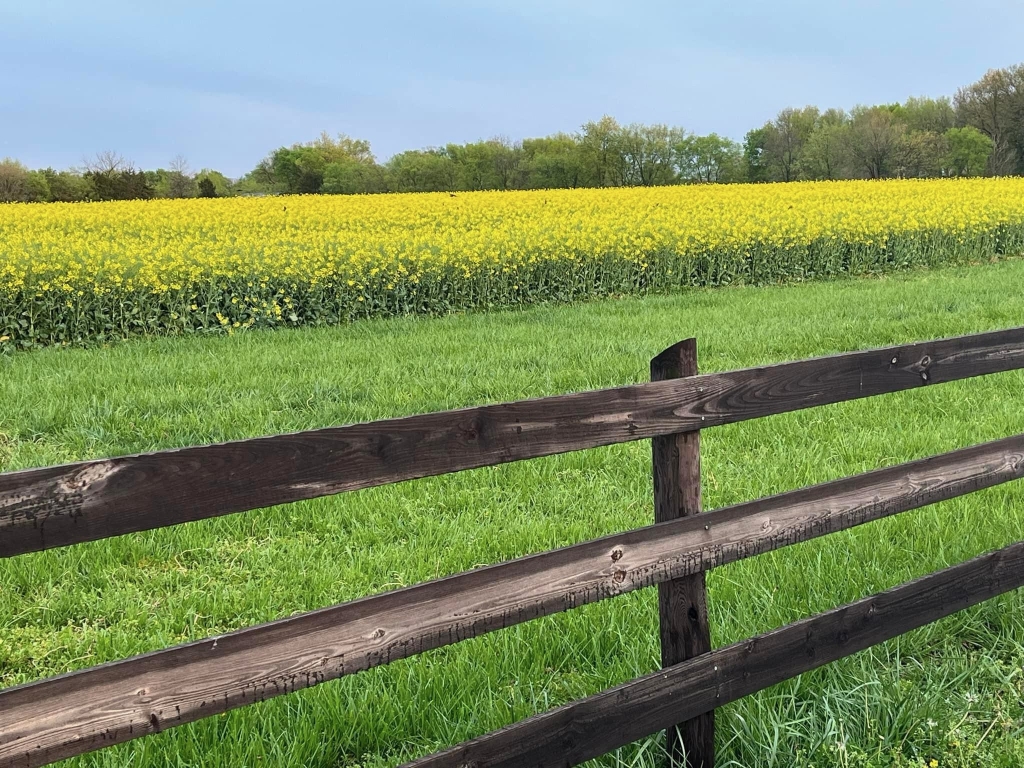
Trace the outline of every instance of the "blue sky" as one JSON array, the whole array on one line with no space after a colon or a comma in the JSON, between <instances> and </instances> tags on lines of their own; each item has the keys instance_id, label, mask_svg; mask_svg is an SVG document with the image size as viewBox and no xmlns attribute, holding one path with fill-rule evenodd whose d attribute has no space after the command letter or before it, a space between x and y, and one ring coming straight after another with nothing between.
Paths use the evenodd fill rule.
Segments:
<instances>
[{"instance_id":1,"label":"blue sky","mask_svg":"<svg viewBox=\"0 0 1024 768\"><path fill-rule=\"evenodd\" d=\"M700 133L715 131L737 139L785 106L841 106L899 100L911 95L950 95L991 68L1024 61L1024 4L1014 0L905 0L842 2L823 0L735 0L731 3L581 0L433 0L429 2L210 1L0 0L0 156L13 156L32 166L74 167L100 150L114 149L144 168L164 165L181 153L195 169L213 166L235 177L247 171L274 147L311 139L324 130L369 139L379 160L401 150L504 135L514 139L573 129L607 112L623 122L667 122Z\"/></svg>"}]
</instances>

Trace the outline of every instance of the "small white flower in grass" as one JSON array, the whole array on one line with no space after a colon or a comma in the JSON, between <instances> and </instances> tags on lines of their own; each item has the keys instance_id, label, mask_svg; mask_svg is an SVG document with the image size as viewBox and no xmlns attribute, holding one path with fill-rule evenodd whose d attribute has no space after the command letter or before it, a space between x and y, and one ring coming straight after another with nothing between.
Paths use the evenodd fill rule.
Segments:
<instances>
[{"instance_id":1,"label":"small white flower in grass","mask_svg":"<svg viewBox=\"0 0 1024 768\"><path fill-rule=\"evenodd\" d=\"M935 728L938 724L937 722L929 718L926 722L927 727L930 728Z\"/></svg>"}]
</instances>

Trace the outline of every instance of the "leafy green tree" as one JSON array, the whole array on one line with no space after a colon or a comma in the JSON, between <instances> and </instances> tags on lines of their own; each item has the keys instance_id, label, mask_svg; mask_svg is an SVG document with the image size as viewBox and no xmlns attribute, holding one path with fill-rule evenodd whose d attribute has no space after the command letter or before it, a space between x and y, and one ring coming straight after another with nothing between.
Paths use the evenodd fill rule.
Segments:
<instances>
[{"instance_id":1,"label":"leafy green tree","mask_svg":"<svg viewBox=\"0 0 1024 768\"><path fill-rule=\"evenodd\" d=\"M206 176L200 179L198 183L198 195L202 198L214 198L218 197L215 185L214 184L210 177Z\"/></svg>"},{"instance_id":2,"label":"leafy green tree","mask_svg":"<svg viewBox=\"0 0 1024 768\"><path fill-rule=\"evenodd\" d=\"M353 162L368 166L375 166L376 162L370 150L369 142L340 134L334 139L325 132L316 139L305 144L296 144L291 147L281 147L276 150L252 172L252 178L264 182L272 191L300 194L322 192L326 170L329 165L337 164L341 167ZM339 183L341 171L335 169L332 173L332 189Z\"/></svg>"},{"instance_id":3,"label":"leafy green tree","mask_svg":"<svg viewBox=\"0 0 1024 768\"><path fill-rule=\"evenodd\" d=\"M580 154L586 186L602 187L620 185L626 176L624 155L621 145L622 128L614 118L606 115L599 120L586 123L583 127L580 142Z\"/></svg>"},{"instance_id":4,"label":"leafy green tree","mask_svg":"<svg viewBox=\"0 0 1024 768\"><path fill-rule=\"evenodd\" d=\"M152 182L152 175L148 177L144 171L136 170L130 162L116 152L108 150L99 153L87 163L87 170L84 176L89 182L92 188L92 199L101 200L119 200L148 199L154 196L154 188Z\"/></svg>"},{"instance_id":5,"label":"leafy green tree","mask_svg":"<svg viewBox=\"0 0 1024 768\"><path fill-rule=\"evenodd\" d=\"M1024 174L1024 63L1010 68L990 70L978 81L957 91L954 100L958 125L975 127L993 142L988 164L988 171L994 175L1002 175L1014 173Z\"/></svg>"},{"instance_id":6,"label":"leafy green tree","mask_svg":"<svg viewBox=\"0 0 1024 768\"><path fill-rule=\"evenodd\" d=\"M820 115L803 148L799 170L801 178L820 180L832 180L846 178L850 175L849 130L849 118L843 110L828 109Z\"/></svg>"},{"instance_id":7,"label":"leafy green tree","mask_svg":"<svg viewBox=\"0 0 1024 768\"><path fill-rule=\"evenodd\" d=\"M448 144L445 151L452 159L457 169L457 188L470 191L498 189L499 183L496 172L496 143L487 141L481 141L462 145Z\"/></svg>"},{"instance_id":8,"label":"leafy green tree","mask_svg":"<svg viewBox=\"0 0 1024 768\"><path fill-rule=\"evenodd\" d=\"M950 99L942 97L936 99L925 97L909 97L903 105L895 105L892 111L897 118L906 124L910 131L927 131L936 134L943 134L955 125L956 119L956 112Z\"/></svg>"},{"instance_id":9,"label":"leafy green tree","mask_svg":"<svg viewBox=\"0 0 1024 768\"><path fill-rule=\"evenodd\" d=\"M524 152L521 143L514 142L504 137L496 137L489 142L492 146L495 179L497 183L497 188L504 190L523 188L527 171Z\"/></svg>"},{"instance_id":10,"label":"leafy green tree","mask_svg":"<svg viewBox=\"0 0 1024 768\"><path fill-rule=\"evenodd\" d=\"M323 177L322 192L326 194L359 194L376 193L386 191L386 187L383 170L375 164L362 162L349 158L330 163L325 167Z\"/></svg>"},{"instance_id":11,"label":"leafy green tree","mask_svg":"<svg viewBox=\"0 0 1024 768\"><path fill-rule=\"evenodd\" d=\"M73 202L90 200L95 198L94 190L89 180L79 173L71 171L57 171L51 168L46 168L40 172L46 180L50 200L56 202Z\"/></svg>"},{"instance_id":12,"label":"leafy green tree","mask_svg":"<svg viewBox=\"0 0 1024 768\"><path fill-rule=\"evenodd\" d=\"M49 187L46 177L42 172L29 170L21 163L10 158L0 159L0 203L7 202L46 202L51 199Z\"/></svg>"},{"instance_id":13,"label":"leafy green tree","mask_svg":"<svg viewBox=\"0 0 1024 768\"><path fill-rule=\"evenodd\" d=\"M796 180L799 176L801 157L806 143L814 129L819 117L818 108L809 106L802 109L787 108L782 110L775 119L764 126L764 140L762 153L771 180L786 181Z\"/></svg>"},{"instance_id":14,"label":"leafy green tree","mask_svg":"<svg viewBox=\"0 0 1024 768\"><path fill-rule=\"evenodd\" d=\"M197 185L204 179L208 179L213 185L217 197L226 197L231 196L234 192L234 184L222 173L212 169L204 168L196 175L194 180Z\"/></svg>"},{"instance_id":15,"label":"leafy green tree","mask_svg":"<svg viewBox=\"0 0 1024 768\"><path fill-rule=\"evenodd\" d=\"M631 124L620 131L617 144L621 153L622 183L635 186L646 186L672 184L677 180L675 165L676 155L676 147L684 137L682 129L660 124L651 125Z\"/></svg>"},{"instance_id":16,"label":"leafy green tree","mask_svg":"<svg viewBox=\"0 0 1024 768\"><path fill-rule=\"evenodd\" d=\"M164 198L169 197L167 178L168 172L162 168L155 170L147 170L143 171L149 186L153 189L154 197L159 198Z\"/></svg>"},{"instance_id":17,"label":"leafy green tree","mask_svg":"<svg viewBox=\"0 0 1024 768\"><path fill-rule=\"evenodd\" d=\"M427 192L452 191L457 188L458 170L453 160L444 149L427 149L402 152L392 157L385 166L388 187L394 191L405 192Z\"/></svg>"},{"instance_id":18,"label":"leafy green tree","mask_svg":"<svg viewBox=\"0 0 1024 768\"><path fill-rule=\"evenodd\" d=\"M323 156L311 147L298 145L291 148L280 148L271 154L271 172L275 183L285 192L299 194L319 193L322 187L324 169L327 164Z\"/></svg>"},{"instance_id":19,"label":"leafy green tree","mask_svg":"<svg viewBox=\"0 0 1024 768\"><path fill-rule=\"evenodd\" d=\"M941 176L949 148L944 135L927 130L911 130L902 134L898 145L894 165L895 175L906 178L921 178Z\"/></svg>"},{"instance_id":20,"label":"leafy green tree","mask_svg":"<svg viewBox=\"0 0 1024 768\"><path fill-rule=\"evenodd\" d=\"M872 179L884 178L893 174L897 161L897 154L906 131L906 125L898 120L890 109L880 106L873 107L856 107L852 112L849 137L849 147L853 164L858 175Z\"/></svg>"},{"instance_id":21,"label":"leafy green tree","mask_svg":"<svg viewBox=\"0 0 1024 768\"><path fill-rule=\"evenodd\" d=\"M271 194L280 190L273 174L272 158L268 157L260 161L252 171L244 175L234 187L241 193L248 194Z\"/></svg>"},{"instance_id":22,"label":"leafy green tree","mask_svg":"<svg viewBox=\"0 0 1024 768\"><path fill-rule=\"evenodd\" d=\"M0 163L0 202L27 202L30 197L30 181L28 169L19 162L9 158L5 158Z\"/></svg>"},{"instance_id":23,"label":"leafy green tree","mask_svg":"<svg viewBox=\"0 0 1024 768\"><path fill-rule=\"evenodd\" d=\"M712 133L705 136L686 135L675 146L676 161L682 178L688 181L706 183L737 181L743 177L743 151L741 146L730 139Z\"/></svg>"},{"instance_id":24,"label":"leafy green tree","mask_svg":"<svg viewBox=\"0 0 1024 768\"><path fill-rule=\"evenodd\" d=\"M947 147L947 153L944 159L944 167L950 175L959 176L976 176L984 173L993 150L993 143L990 138L974 127L967 126L962 128L950 128L944 135Z\"/></svg>"},{"instance_id":25,"label":"leafy green tree","mask_svg":"<svg viewBox=\"0 0 1024 768\"><path fill-rule=\"evenodd\" d=\"M584 167L582 153L578 139L570 134L559 133L548 137L524 140L522 144L527 166L527 183L530 188L575 188L584 184Z\"/></svg>"},{"instance_id":26,"label":"leafy green tree","mask_svg":"<svg viewBox=\"0 0 1024 768\"><path fill-rule=\"evenodd\" d=\"M107 172L95 171L89 171L84 175L90 180L96 200L120 200L149 199L154 196L154 190L145 172L129 168Z\"/></svg>"},{"instance_id":27,"label":"leafy green tree","mask_svg":"<svg viewBox=\"0 0 1024 768\"><path fill-rule=\"evenodd\" d=\"M29 201L36 202L50 202L52 197L47 178L43 172L38 170L31 170L29 173L29 179L28 183L29 189Z\"/></svg>"},{"instance_id":28,"label":"leafy green tree","mask_svg":"<svg viewBox=\"0 0 1024 768\"><path fill-rule=\"evenodd\" d=\"M746 171L744 175L749 182L765 182L770 180L770 171L765 153L768 131L766 125L762 127L748 131L744 138L743 147L744 162Z\"/></svg>"},{"instance_id":29,"label":"leafy green tree","mask_svg":"<svg viewBox=\"0 0 1024 768\"><path fill-rule=\"evenodd\" d=\"M369 141L352 138L344 134L340 134L334 139L325 130L318 138L305 145L303 145L316 151L324 161L325 164L350 160L366 164L376 163Z\"/></svg>"}]
</instances>

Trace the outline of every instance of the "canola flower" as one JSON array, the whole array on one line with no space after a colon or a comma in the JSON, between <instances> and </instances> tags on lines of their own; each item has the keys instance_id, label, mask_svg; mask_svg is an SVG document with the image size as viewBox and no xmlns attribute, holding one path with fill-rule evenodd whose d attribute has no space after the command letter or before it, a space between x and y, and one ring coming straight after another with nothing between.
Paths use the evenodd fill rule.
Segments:
<instances>
[{"instance_id":1,"label":"canola flower","mask_svg":"<svg viewBox=\"0 0 1024 768\"><path fill-rule=\"evenodd\" d=\"M0 206L0 349L97 342L142 334L231 333L248 328L342 323L369 317L485 309L697 286L792 281L966 262L1024 253L1024 179L999 179L859 181L584 190L246 198Z\"/></svg>"}]
</instances>

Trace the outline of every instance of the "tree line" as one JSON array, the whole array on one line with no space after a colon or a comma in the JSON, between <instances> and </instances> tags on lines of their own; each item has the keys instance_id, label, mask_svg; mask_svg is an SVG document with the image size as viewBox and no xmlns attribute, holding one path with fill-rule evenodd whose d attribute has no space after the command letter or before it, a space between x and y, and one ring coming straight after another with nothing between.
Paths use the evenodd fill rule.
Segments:
<instances>
[{"instance_id":1,"label":"tree line","mask_svg":"<svg viewBox=\"0 0 1024 768\"><path fill-rule=\"evenodd\" d=\"M609 116L584 124L579 131L517 141L502 138L402 152L381 163L375 157L367 140L324 134L312 141L276 149L241 179L232 180L209 168L193 174L180 156L166 168L143 172L115 153L103 152L81 169L58 171L50 168L32 171L10 158L0 162L0 201L56 201L142 199L157 197L211 197L244 194L344 194L389 192L497 190L810 180L904 178L992 175L1024 175L1024 64L990 71L949 98L908 98L906 102L843 109L787 108L738 142L718 134L696 135L670 125L621 124Z\"/></svg>"},{"instance_id":2,"label":"tree line","mask_svg":"<svg viewBox=\"0 0 1024 768\"><path fill-rule=\"evenodd\" d=\"M205 169L195 173L189 169L187 161L180 156L171 161L167 169L141 170L116 152L104 151L87 161L83 168L64 170L50 168L30 170L18 161L8 158L0 161L0 202L66 202L227 196L235 193L235 183L217 170Z\"/></svg>"}]
</instances>

